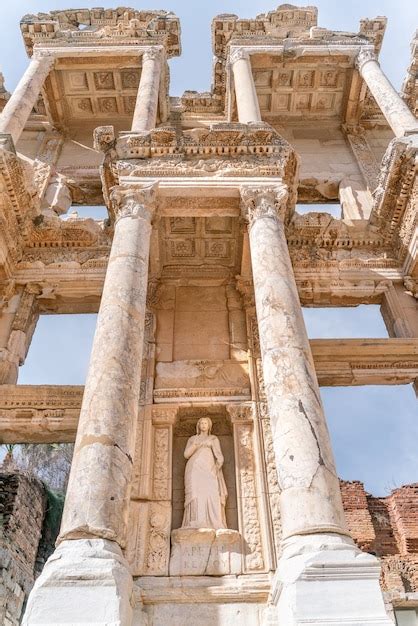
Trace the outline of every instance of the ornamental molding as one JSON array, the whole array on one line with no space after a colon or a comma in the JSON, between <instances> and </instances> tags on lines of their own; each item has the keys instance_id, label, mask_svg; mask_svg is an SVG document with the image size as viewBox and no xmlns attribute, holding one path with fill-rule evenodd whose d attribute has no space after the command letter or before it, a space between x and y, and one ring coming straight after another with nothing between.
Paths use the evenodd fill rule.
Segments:
<instances>
[{"instance_id":1,"label":"ornamental molding","mask_svg":"<svg viewBox=\"0 0 418 626\"><path fill-rule=\"evenodd\" d=\"M136 187L135 188L129 187L125 188L121 186L113 188L110 195L110 198L116 218L116 222L121 219L128 217L136 219L144 219L151 222L155 212L158 184L154 183L142 188Z\"/></svg>"},{"instance_id":2,"label":"ornamental molding","mask_svg":"<svg viewBox=\"0 0 418 626\"><path fill-rule=\"evenodd\" d=\"M233 65L238 61L241 60L249 61L249 52L247 48L241 47L235 48L237 47L233 47L230 49L229 60L230 64Z\"/></svg>"},{"instance_id":3,"label":"ornamental molding","mask_svg":"<svg viewBox=\"0 0 418 626\"><path fill-rule=\"evenodd\" d=\"M368 47L362 47L355 58L355 66L357 70L361 73L363 68L365 64L371 61L378 62L377 56L373 48Z\"/></svg>"},{"instance_id":4,"label":"ornamental molding","mask_svg":"<svg viewBox=\"0 0 418 626\"><path fill-rule=\"evenodd\" d=\"M413 114L418 115L418 82L417 78L418 74L418 29L411 43L411 61L407 71L406 77L402 85L401 91L401 95L412 112Z\"/></svg>"},{"instance_id":5,"label":"ornamental molding","mask_svg":"<svg viewBox=\"0 0 418 626\"><path fill-rule=\"evenodd\" d=\"M249 224L250 229L257 219L264 218L285 219L286 215L288 195L288 190L286 185L277 185L273 187L263 186L242 186L240 190L241 200L241 215Z\"/></svg>"},{"instance_id":6,"label":"ornamental molding","mask_svg":"<svg viewBox=\"0 0 418 626\"><path fill-rule=\"evenodd\" d=\"M158 47L154 47L146 48L143 53L142 56L143 61L153 60L157 60L161 61L163 57L163 47Z\"/></svg>"},{"instance_id":7,"label":"ornamental molding","mask_svg":"<svg viewBox=\"0 0 418 626\"><path fill-rule=\"evenodd\" d=\"M181 52L179 19L172 12L162 11L139 11L134 9L121 7L116 9L108 9L98 8L90 9L54 11L50 13L40 13L36 15L27 15L22 18L20 26L27 53L31 56L35 47L74 46L82 45L87 47L108 45L130 45L134 44L159 45L164 47L168 57L178 56Z\"/></svg>"},{"instance_id":8,"label":"ornamental molding","mask_svg":"<svg viewBox=\"0 0 418 626\"><path fill-rule=\"evenodd\" d=\"M393 247L397 254L399 261L403 262L408 254L408 247L416 234L417 224L418 182L418 135L413 135L392 140L383 158L377 187L374 194L374 203L370 219L371 227L376 229Z\"/></svg>"}]
</instances>

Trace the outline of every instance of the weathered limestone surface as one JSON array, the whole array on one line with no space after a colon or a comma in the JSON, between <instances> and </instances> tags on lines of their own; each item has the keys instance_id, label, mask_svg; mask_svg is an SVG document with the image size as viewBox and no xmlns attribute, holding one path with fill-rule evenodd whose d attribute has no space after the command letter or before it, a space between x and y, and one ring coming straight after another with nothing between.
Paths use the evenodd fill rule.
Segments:
<instances>
[{"instance_id":1,"label":"weathered limestone surface","mask_svg":"<svg viewBox=\"0 0 418 626\"><path fill-rule=\"evenodd\" d=\"M38 624L105 624L111 626L122 626L132 623L132 609L130 603L132 588L132 578L120 548L115 542L101 539L79 539L62 542L47 562L41 575L37 580L29 598L22 624L26 626Z\"/></svg>"},{"instance_id":2,"label":"weathered limestone surface","mask_svg":"<svg viewBox=\"0 0 418 626\"><path fill-rule=\"evenodd\" d=\"M359 52L356 62L359 71L384 114L396 137L401 137L407 133L412 132L418 132L418 121L384 74L373 51L369 50L363 50Z\"/></svg>"},{"instance_id":3,"label":"weathered limestone surface","mask_svg":"<svg viewBox=\"0 0 418 626\"><path fill-rule=\"evenodd\" d=\"M337 475L321 401L312 356L299 302L284 231L284 221L287 196L286 186L275 188L242 188L243 213L248 221L256 306L263 366L264 381L269 410L280 487L282 530L284 538L299 534L331 532L347 535Z\"/></svg>"},{"instance_id":4,"label":"weathered limestone surface","mask_svg":"<svg viewBox=\"0 0 418 626\"><path fill-rule=\"evenodd\" d=\"M241 123L247 123L261 121L261 115L252 73L250 58L248 52L239 48L233 50L230 57L230 61L233 72L237 106L238 112L238 118Z\"/></svg>"},{"instance_id":5,"label":"weathered limestone surface","mask_svg":"<svg viewBox=\"0 0 418 626\"><path fill-rule=\"evenodd\" d=\"M136 191L116 189L113 196L118 211L113 240L83 399L61 531L59 540L94 537L115 541L123 547L126 542L127 511L132 467L133 442L138 412L139 384L143 342L151 224L155 200L155 189L151 187ZM98 467L101 468L99 481L97 474Z\"/></svg>"},{"instance_id":6,"label":"weathered limestone surface","mask_svg":"<svg viewBox=\"0 0 418 626\"><path fill-rule=\"evenodd\" d=\"M142 68L136 103L132 123L132 131L138 132L141 131L148 131L156 126L159 92L161 71L162 67L162 50L158 48L151 48L142 54Z\"/></svg>"},{"instance_id":7,"label":"weathered limestone surface","mask_svg":"<svg viewBox=\"0 0 418 626\"><path fill-rule=\"evenodd\" d=\"M116 8L73 9L24 16L20 26L31 64L10 98L0 77L0 395L0 442L77 442L59 543L29 598L24 624L196 625L297 626L307 623L357 626L389 624L379 584L380 562L359 550L388 544L381 580L391 621L395 605L416 602L416 529L406 512L415 508L413 487L379 503L349 490L358 505L343 506L318 385L410 384L418 381L417 124L414 115L416 45L402 100L387 80L375 58L381 47L387 18L362 19L356 33L319 28L317 8L285 5L247 20L227 13L215 17L212 24L213 80L211 91L170 98L168 59L180 54L180 23L171 12ZM39 316L100 312L86 386L19 386L19 367L24 363ZM307 339L301 306L355 306L365 304L380 305L390 339ZM102 219L79 218L70 205L104 205ZM213 425L213 433L196 433L196 424ZM191 443L200 445L185 462ZM327 211L317 203L336 204Z\"/></svg>"},{"instance_id":8,"label":"weathered limestone surface","mask_svg":"<svg viewBox=\"0 0 418 626\"><path fill-rule=\"evenodd\" d=\"M44 82L54 63L55 59L53 55L39 55L32 58L27 69L3 110L0 116L0 133L6 133L11 135L15 144L17 143L28 119L32 109L36 103L41 91Z\"/></svg>"}]
</instances>

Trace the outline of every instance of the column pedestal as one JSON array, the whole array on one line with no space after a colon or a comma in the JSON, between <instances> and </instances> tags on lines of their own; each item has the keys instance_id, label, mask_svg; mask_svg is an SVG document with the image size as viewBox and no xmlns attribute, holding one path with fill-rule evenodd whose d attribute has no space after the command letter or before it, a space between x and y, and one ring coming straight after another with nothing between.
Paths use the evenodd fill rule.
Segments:
<instances>
[{"instance_id":1,"label":"column pedestal","mask_svg":"<svg viewBox=\"0 0 418 626\"><path fill-rule=\"evenodd\" d=\"M298 626L313 624L320 626L366 626L394 626L386 612L382 593L379 582L381 568L379 560L373 555L360 551L350 539L338 535L322 534L293 537L283 543L281 556L272 584L272 601L279 625Z\"/></svg>"},{"instance_id":2,"label":"column pedestal","mask_svg":"<svg viewBox=\"0 0 418 626\"><path fill-rule=\"evenodd\" d=\"M348 534L331 444L322 405L312 356L303 318L286 239L283 220L286 213L287 191L285 185L274 187L243 187L241 192L243 213L248 222L255 297L263 367L264 386L266 392L280 492L281 521L283 534L280 558L272 590L272 603L276 608L279 626L299 626L313 624L328 626L379 624L392 625L386 615L379 583L380 564L376 558L359 550Z\"/></svg>"},{"instance_id":3,"label":"column pedestal","mask_svg":"<svg viewBox=\"0 0 418 626\"><path fill-rule=\"evenodd\" d=\"M30 595L22 626L36 625L53 626L61 624L107 626L129 626L132 622L132 611L131 600L133 583L129 567L123 556L120 548L115 542L99 539L81 539L61 543L47 562Z\"/></svg>"}]
</instances>

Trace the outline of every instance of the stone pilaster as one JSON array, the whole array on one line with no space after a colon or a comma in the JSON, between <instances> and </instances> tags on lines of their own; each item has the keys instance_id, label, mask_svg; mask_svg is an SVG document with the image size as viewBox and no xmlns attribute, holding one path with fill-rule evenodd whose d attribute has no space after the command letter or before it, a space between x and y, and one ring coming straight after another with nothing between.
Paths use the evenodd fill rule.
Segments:
<instances>
[{"instance_id":1,"label":"stone pilaster","mask_svg":"<svg viewBox=\"0 0 418 626\"><path fill-rule=\"evenodd\" d=\"M402 137L407 133L413 131L418 132L418 121L392 85L382 70L375 54L371 49L361 49L356 59L356 66L362 77L365 81L396 137Z\"/></svg>"},{"instance_id":2,"label":"stone pilaster","mask_svg":"<svg viewBox=\"0 0 418 626\"><path fill-rule=\"evenodd\" d=\"M81 410L58 547L46 566L29 599L24 624L90 623L124 625L130 623L131 615L130 600L132 577L121 550L125 545L136 426L138 418L151 226L157 189L153 185L143 189L115 188L111 194L116 214L115 231L102 296ZM65 589L66 599L58 610L63 581L68 579L78 581ZM106 589L106 609L103 609L103 598L98 589L104 585Z\"/></svg>"},{"instance_id":3,"label":"stone pilaster","mask_svg":"<svg viewBox=\"0 0 418 626\"><path fill-rule=\"evenodd\" d=\"M249 237L265 391L270 419L274 453L280 490L281 523L283 531L280 558L272 589L272 603L276 606L278 623L294 626L309 622L337 626L343 622L355 626L362 626L366 623L389 626L379 585L380 565L375 557L361 553L348 535L330 439L323 410L312 356L303 318L285 235L284 219L287 205L287 188L283 185L272 187L242 187L241 192L243 214L249 223Z\"/></svg>"},{"instance_id":4,"label":"stone pilaster","mask_svg":"<svg viewBox=\"0 0 418 626\"><path fill-rule=\"evenodd\" d=\"M156 47L152 47L145 51L142 57L142 69L135 108L132 123L132 132L148 131L156 126L158 103L159 95L160 79L162 68L162 50Z\"/></svg>"},{"instance_id":5,"label":"stone pilaster","mask_svg":"<svg viewBox=\"0 0 418 626\"><path fill-rule=\"evenodd\" d=\"M10 134L15 144L17 143L33 108L37 101L44 83L53 65L55 60L52 55L34 55L31 60L26 70L13 93L3 110L0 116L0 133Z\"/></svg>"},{"instance_id":6,"label":"stone pilaster","mask_svg":"<svg viewBox=\"0 0 418 626\"><path fill-rule=\"evenodd\" d=\"M252 73L250 58L248 52L242 48L235 48L232 52L229 58L234 78L234 82L239 122L243 123L256 122L261 121L261 117L258 99Z\"/></svg>"}]
</instances>

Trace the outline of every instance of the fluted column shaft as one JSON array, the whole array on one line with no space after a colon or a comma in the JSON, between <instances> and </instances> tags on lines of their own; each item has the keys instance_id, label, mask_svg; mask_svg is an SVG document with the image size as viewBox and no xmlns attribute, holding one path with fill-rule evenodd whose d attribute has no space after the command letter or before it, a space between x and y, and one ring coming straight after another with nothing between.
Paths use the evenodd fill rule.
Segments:
<instances>
[{"instance_id":1,"label":"fluted column shaft","mask_svg":"<svg viewBox=\"0 0 418 626\"><path fill-rule=\"evenodd\" d=\"M38 100L42 87L54 63L54 56L33 56L30 61L29 65L0 115L0 133L6 133L11 135L15 144L17 143L33 108Z\"/></svg>"},{"instance_id":2,"label":"fluted column shaft","mask_svg":"<svg viewBox=\"0 0 418 626\"><path fill-rule=\"evenodd\" d=\"M112 195L117 215L114 236L108 264L81 410L60 535L59 540L95 537L116 541L122 548L125 544L126 526L135 428L138 415L150 243L152 217L156 191L154 186L138 190L116 188Z\"/></svg>"},{"instance_id":3,"label":"fluted column shaft","mask_svg":"<svg viewBox=\"0 0 418 626\"><path fill-rule=\"evenodd\" d=\"M252 72L249 54L244 50L238 48L231 53L230 60L234 78L235 91L239 122L245 123L261 121L260 109Z\"/></svg>"},{"instance_id":4,"label":"fluted column shaft","mask_svg":"<svg viewBox=\"0 0 418 626\"><path fill-rule=\"evenodd\" d=\"M148 131L156 127L160 81L162 66L162 52L160 48L151 48L143 53L142 62L142 69L133 118L132 123L132 131L137 132Z\"/></svg>"},{"instance_id":5,"label":"fluted column shaft","mask_svg":"<svg viewBox=\"0 0 418 626\"><path fill-rule=\"evenodd\" d=\"M382 70L375 54L369 50L361 50L356 59L356 66L365 81L396 137L403 137L407 131L414 130L418 132L418 121L388 79Z\"/></svg>"},{"instance_id":6,"label":"fluted column shaft","mask_svg":"<svg viewBox=\"0 0 418 626\"><path fill-rule=\"evenodd\" d=\"M249 235L256 307L258 321L264 380L272 431L275 456L281 493L281 512L283 540L295 535L328 532L347 534L338 480L312 356L303 318L281 216L285 211L287 192L285 186L272 188L242 188L241 192L243 212L249 223Z\"/></svg>"}]
</instances>

